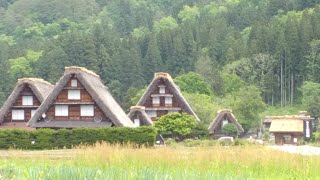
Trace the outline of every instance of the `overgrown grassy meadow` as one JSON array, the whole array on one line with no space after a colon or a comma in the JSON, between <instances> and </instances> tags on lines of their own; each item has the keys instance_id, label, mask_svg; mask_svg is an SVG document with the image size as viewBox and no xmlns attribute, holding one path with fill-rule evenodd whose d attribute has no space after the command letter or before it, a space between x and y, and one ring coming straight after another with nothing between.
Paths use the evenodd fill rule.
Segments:
<instances>
[{"instance_id":1,"label":"overgrown grassy meadow","mask_svg":"<svg viewBox=\"0 0 320 180\"><path fill-rule=\"evenodd\" d=\"M33 151L29 152L16 150L10 150L5 153L9 156L0 158L0 179L76 179L74 180L83 179L320 179L320 156L304 156L275 151L262 146L244 146L228 147L220 146L189 148L183 147L171 148L173 147L151 148L135 148L131 146L125 146L102 144L98 144L93 147L83 147L63 152L59 151L59 155L51 156L52 151Z\"/></svg>"}]
</instances>

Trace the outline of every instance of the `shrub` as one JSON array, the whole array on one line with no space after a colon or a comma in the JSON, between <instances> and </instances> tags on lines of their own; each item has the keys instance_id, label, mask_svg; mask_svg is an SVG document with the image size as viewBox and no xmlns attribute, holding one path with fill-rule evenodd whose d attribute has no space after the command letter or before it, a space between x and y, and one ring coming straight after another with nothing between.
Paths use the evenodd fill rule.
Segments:
<instances>
[{"instance_id":1,"label":"shrub","mask_svg":"<svg viewBox=\"0 0 320 180\"><path fill-rule=\"evenodd\" d=\"M222 131L227 135L233 136L237 136L238 135L238 131L237 127L233 124L231 123L227 123L229 124L224 125Z\"/></svg>"},{"instance_id":2,"label":"shrub","mask_svg":"<svg viewBox=\"0 0 320 180\"><path fill-rule=\"evenodd\" d=\"M194 116L184 113L170 113L168 114L160 117L156 123L155 126L159 133L161 134L168 135L172 135L172 137L174 137L190 135L195 127L196 127L196 120Z\"/></svg>"},{"instance_id":3,"label":"shrub","mask_svg":"<svg viewBox=\"0 0 320 180\"><path fill-rule=\"evenodd\" d=\"M98 142L119 143L121 144L126 143L130 143L140 145L150 146L154 144L156 137L157 133L154 127L142 127L134 128L119 127L115 128L86 128L64 129L55 130L49 129L40 129L32 131L28 130L18 129L0 129L0 149L18 148L19 149L43 149L66 148L70 148L81 144L88 145L92 145Z\"/></svg>"}]
</instances>

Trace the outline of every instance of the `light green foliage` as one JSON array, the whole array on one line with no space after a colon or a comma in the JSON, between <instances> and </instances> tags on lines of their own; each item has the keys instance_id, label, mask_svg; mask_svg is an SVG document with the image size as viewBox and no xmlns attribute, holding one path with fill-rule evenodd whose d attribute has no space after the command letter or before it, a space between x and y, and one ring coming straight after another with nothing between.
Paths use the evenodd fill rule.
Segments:
<instances>
[{"instance_id":1,"label":"light green foliage","mask_svg":"<svg viewBox=\"0 0 320 180\"><path fill-rule=\"evenodd\" d=\"M31 67L30 66L29 61L24 57L20 57L18 58L9 60L10 68L9 70L11 75L17 78L28 77L30 77L31 76L33 71Z\"/></svg>"},{"instance_id":2,"label":"light green foliage","mask_svg":"<svg viewBox=\"0 0 320 180\"><path fill-rule=\"evenodd\" d=\"M210 14L214 16L220 14L218 13L226 12L228 11L227 7L223 5L219 5L214 2L210 3L210 4L206 6L206 8Z\"/></svg>"},{"instance_id":3,"label":"light green foliage","mask_svg":"<svg viewBox=\"0 0 320 180\"><path fill-rule=\"evenodd\" d=\"M186 99L201 121L201 123L205 124L208 128L209 125L213 120L218 110L223 108L223 107L215 103L217 102L211 96L203 94L194 94L184 93L183 91L183 94Z\"/></svg>"},{"instance_id":4,"label":"light green foliage","mask_svg":"<svg viewBox=\"0 0 320 180\"><path fill-rule=\"evenodd\" d=\"M265 109L265 104L262 100L261 95L260 97L260 92L256 87L252 86L248 86L240 88L238 92L237 91L227 95L225 99L223 99L224 105L226 105L233 110L233 112L245 130L249 130L251 128L258 127L260 123L259 114L260 113Z\"/></svg>"},{"instance_id":5,"label":"light green foliage","mask_svg":"<svg viewBox=\"0 0 320 180\"><path fill-rule=\"evenodd\" d=\"M145 92L147 88L148 87L144 87L144 88L136 92L135 96L133 96L130 100L130 101L132 105L136 105Z\"/></svg>"},{"instance_id":6,"label":"light green foliage","mask_svg":"<svg viewBox=\"0 0 320 180\"><path fill-rule=\"evenodd\" d=\"M145 38L150 32L148 28L144 27L138 27L140 28L135 28L132 33L132 35L134 38L141 39Z\"/></svg>"},{"instance_id":7,"label":"light green foliage","mask_svg":"<svg viewBox=\"0 0 320 180\"><path fill-rule=\"evenodd\" d=\"M174 80L175 83L179 86L180 90L189 93L212 95L209 84L205 82L203 76L202 78L199 74L192 72L187 73L189 74L184 74L176 77Z\"/></svg>"},{"instance_id":8,"label":"light green foliage","mask_svg":"<svg viewBox=\"0 0 320 180\"><path fill-rule=\"evenodd\" d=\"M223 133L227 134L225 135L233 136L237 136L238 134L238 130L235 124L231 123L227 123L229 124L224 125L222 129Z\"/></svg>"},{"instance_id":9,"label":"light green foliage","mask_svg":"<svg viewBox=\"0 0 320 180\"><path fill-rule=\"evenodd\" d=\"M302 94L303 94L302 99L303 106L311 113L314 115L320 115L320 84L308 81L307 81L305 82L304 82L300 90L301 90Z\"/></svg>"},{"instance_id":10,"label":"light green foliage","mask_svg":"<svg viewBox=\"0 0 320 180\"><path fill-rule=\"evenodd\" d=\"M30 77L34 74L34 71L32 67L33 63L35 63L39 58L42 54L42 52L36 52L32 50L28 50L26 55L25 57L21 57L14 59L10 59L9 62L10 68L9 70L11 75L15 78Z\"/></svg>"},{"instance_id":11,"label":"light green foliage","mask_svg":"<svg viewBox=\"0 0 320 180\"><path fill-rule=\"evenodd\" d=\"M44 35L44 31L43 33L45 26L41 23L38 23L34 24L34 25L30 27L25 29L25 31L23 35L25 35L23 36L27 38L36 37L40 37Z\"/></svg>"},{"instance_id":12,"label":"light green foliage","mask_svg":"<svg viewBox=\"0 0 320 180\"><path fill-rule=\"evenodd\" d=\"M195 129L196 125L196 119L191 115L183 113L170 113L166 115L160 117L155 124L156 129L157 129L160 134L172 135L174 137L179 136L183 136L191 134L194 127Z\"/></svg>"},{"instance_id":13,"label":"light green foliage","mask_svg":"<svg viewBox=\"0 0 320 180\"><path fill-rule=\"evenodd\" d=\"M8 36L4 34L1 34L0 37L0 44L1 42L6 43L10 46L14 45L15 43L16 45L16 41L15 41L13 36Z\"/></svg>"},{"instance_id":14,"label":"light green foliage","mask_svg":"<svg viewBox=\"0 0 320 180\"><path fill-rule=\"evenodd\" d=\"M265 91L270 85L272 78L273 75L274 77L273 71L272 71L275 65L275 59L269 55L267 54L257 54L249 58L245 58L238 61L236 61L230 64L226 68L227 71L238 74L241 79L250 84L256 85L258 87L263 91Z\"/></svg>"},{"instance_id":15,"label":"light green foliage","mask_svg":"<svg viewBox=\"0 0 320 180\"><path fill-rule=\"evenodd\" d=\"M155 22L154 26L154 30L157 32L159 32L163 30L171 30L177 28L178 26L177 22L173 17L169 16L164 18L163 17L160 21L156 22Z\"/></svg>"},{"instance_id":16,"label":"light green foliage","mask_svg":"<svg viewBox=\"0 0 320 180\"><path fill-rule=\"evenodd\" d=\"M308 81L304 82L300 90L302 93L302 103L304 108L314 117L315 117L314 124L315 122L315 127L318 128L319 126L320 108L320 84Z\"/></svg>"},{"instance_id":17,"label":"light green foliage","mask_svg":"<svg viewBox=\"0 0 320 180\"><path fill-rule=\"evenodd\" d=\"M245 87L245 82L240 79L236 74L231 74L223 73L222 76L223 81L224 85L224 93L227 94L234 92L239 91L239 89Z\"/></svg>"},{"instance_id":18,"label":"light green foliage","mask_svg":"<svg viewBox=\"0 0 320 180\"><path fill-rule=\"evenodd\" d=\"M318 76L318 75L320 72L320 40L314 40L310 43L310 47L309 54L306 56L308 64L307 69L308 67L309 72L310 80L316 82L320 82Z\"/></svg>"},{"instance_id":19,"label":"light green foliage","mask_svg":"<svg viewBox=\"0 0 320 180\"><path fill-rule=\"evenodd\" d=\"M197 6L191 7L187 5L186 4L180 12L179 12L178 16L182 21L186 21L193 20L196 18L198 18L200 14L199 10Z\"/></svg>"}]
</instances>

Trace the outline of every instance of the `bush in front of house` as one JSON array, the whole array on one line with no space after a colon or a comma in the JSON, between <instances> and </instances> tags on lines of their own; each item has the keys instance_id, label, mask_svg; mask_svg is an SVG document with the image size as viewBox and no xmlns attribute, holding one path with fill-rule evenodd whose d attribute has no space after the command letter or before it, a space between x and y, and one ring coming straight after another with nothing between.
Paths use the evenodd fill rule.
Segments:
<instances>
[{"instance_id":1,"label":"bush in front of house","mask_svg":"<svg viewBox=\"0 0 320 180\"><path fill-rule=\"evenodd\" d=\"M227 135L235 137L238 135L238 130L236 126L237 125L232 124L234 123L229 123L225 125L224 125L222 129L223 133L225 133Z\"/></svg>"},{"instance_id":2,"label":"bush in front of house","mask_svg":"<svg viewBox=\"0 0 320 180\"><path fill-rule=\"evenodd\" d=\"M157 133L156 129L153 127L148 127L144 127L132 128L121 127L113 128L86 128L64 129L55 130L49 129L40 129L32 131L28 130L18 129L0 129L0 149L7 149L11 148L22 149L45 149L66 148L70 148L79 145L92 145L98 142L105 142L113 144L117 143L121 144L128 143L139 145L152 146L155 141Z\"/></svg>"},{"instance_id":3,"label":"bush in front of house","mask_svg":"<svg viewBox=\"0 0 320 180\"><path fill-rule=\"evenodd\" d=\"M159 133L164 135L166 136L170 136L173 138L178 138L180 139L192 134L193 131L197 124L194 116L184 113L170 113L160 117L155 124L155 128L157 129Z\"/></svg>"}]
</instances>

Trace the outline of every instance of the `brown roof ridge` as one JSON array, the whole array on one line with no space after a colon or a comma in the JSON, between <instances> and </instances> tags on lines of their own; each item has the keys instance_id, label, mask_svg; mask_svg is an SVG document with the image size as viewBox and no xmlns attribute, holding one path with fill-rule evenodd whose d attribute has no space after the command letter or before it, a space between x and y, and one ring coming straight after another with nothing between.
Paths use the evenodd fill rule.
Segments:
<instances>
[{"instance_id":1,"label":"brown roof ridge","mask_svg":"<svg viewBox=\"0 0 320 180\"><path fill-rule=\"evenodd\" d=\"M99 77L100 77L99 75L92 71L87 69L88 68L76 66L68 66L70 67L65 67L65 73L63 74L75 73L80 71L94 76Z\"/></svg>"},{"instance_id":2,"label":"brown roof ridge","mask_svg":"<svg viewBox=\"0 0 320 180\"><path fill-rule=\"evenodd\" d=\"M37 82L46 84L52 86L53 86L52 84L45 80L41 78L37 78L31 77L29 78L20 78L17 80L18 84L27 83Z\"/></svg>"}]
</instances>

